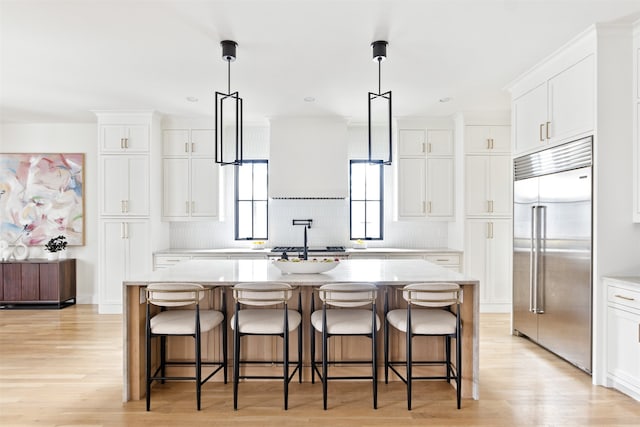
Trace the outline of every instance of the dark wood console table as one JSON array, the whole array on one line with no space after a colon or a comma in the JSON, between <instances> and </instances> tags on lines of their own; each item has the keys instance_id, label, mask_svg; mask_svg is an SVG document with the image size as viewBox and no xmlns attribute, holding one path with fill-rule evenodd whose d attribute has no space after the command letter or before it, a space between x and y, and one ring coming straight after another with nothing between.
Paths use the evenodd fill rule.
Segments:
<instances>
[{"instance_id":1,"label":"dark wood console table","mask_svg":"<svg viewBox=\"0 0 640 427\"><path fill-rule=\"evenodd\" d=\"M76 303L76 259L69 259L49 261L44 259L30 259L32 260L0 262L0 308L18 308L37 307L62 308Z\"/></svg>"}]
</instances>

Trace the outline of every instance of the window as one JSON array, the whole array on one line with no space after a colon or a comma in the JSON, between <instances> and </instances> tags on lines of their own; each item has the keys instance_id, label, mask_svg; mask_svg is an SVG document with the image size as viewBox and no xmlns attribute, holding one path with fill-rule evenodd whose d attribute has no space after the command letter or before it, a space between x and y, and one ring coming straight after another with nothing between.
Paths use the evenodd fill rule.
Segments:
<instances>
[{"instance_id":1,"label":"window","mask_svg":"<svg viewBox=\"0 0 640 427\"><path fill-rule=\"evenodd\" d=\"M243 240L268 239L268 160L244 160L242 164L235 166L235 240Z\"/></svg>"},{"instance_id":2,"label":"window","mask_svg":"<svg viewBox=\"0 0 640 427\"><path fill-rule=\"evenodd\" d=\"M350 160L350 239L382 240L383 236L383 163L370 163L365 160Z\"/></svg>"}]
</instances>

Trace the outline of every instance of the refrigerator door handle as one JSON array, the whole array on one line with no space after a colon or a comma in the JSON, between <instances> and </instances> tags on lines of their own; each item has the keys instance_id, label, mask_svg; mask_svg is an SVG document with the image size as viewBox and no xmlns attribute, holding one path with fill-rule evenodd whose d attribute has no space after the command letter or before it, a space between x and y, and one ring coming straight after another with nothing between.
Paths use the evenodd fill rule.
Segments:
<instances>
[{"instance_id":1,"label":"refrigerator door handle","mask_svg":"<svg viewBox=\"0 0 640 427\"><path fill-rule=\"evenodd\" d=\"M535 305L536 297L536 288L535 284L537 281L537 266L536 243L536 206L532 206L531 215L531 237L530 264L529 273L530 271L529 286L529 311L535 313L536 309Z\"/></svg>"},{"instance_id":2,"label":"refrigerator door handle","mask_svg":"<svg viewBox=\"0 0 640 427\"><path fill-rule=\"evenodd\" d=\"M547 206L542 205L538 207L538 216L537 220L538 232L538 240L537 256L538 260L536 263L536 269L538 269L541 264L544 269L544 259L541 263L539 260L546 250L546 226ZM536 283L536 313L543 314L545 311L545 306L544 283L541 287L537 276Z\"/></svg>"}]
</instances>

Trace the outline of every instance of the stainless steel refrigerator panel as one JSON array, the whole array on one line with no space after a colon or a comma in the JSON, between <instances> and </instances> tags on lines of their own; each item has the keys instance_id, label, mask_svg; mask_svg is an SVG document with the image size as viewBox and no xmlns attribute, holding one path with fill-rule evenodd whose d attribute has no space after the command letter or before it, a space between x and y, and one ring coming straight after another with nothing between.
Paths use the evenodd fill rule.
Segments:
<instances>
[{"instance_id":1,"label":"stainless steel refrigerator panel","mask_svg":"<svg viewBox=\"0 0 640 427\"><path fill-rule=\"evenodd\" d=\"M537 314L532 312L532 301L534 281L533 271L534 257L533 247L534 243L532 235L534 207L538 202L539 189L537 177L514 182L513 243L513 327L516 332L527 336L536 341L538 333L537 320Z\"/></svg>"},{"instance_id":2,"label":"stainless steel refrigerator panel","mask_svg":"<svg viewBox=\"0 0 640 427\"><path fill-rule=\"evenodd\" d=\"M538 273L538 343L585 370L591 371L591 179L591 167L543 176L539 178L540 195L539 199L541 240Z\"/></svg>"}]
</instances>

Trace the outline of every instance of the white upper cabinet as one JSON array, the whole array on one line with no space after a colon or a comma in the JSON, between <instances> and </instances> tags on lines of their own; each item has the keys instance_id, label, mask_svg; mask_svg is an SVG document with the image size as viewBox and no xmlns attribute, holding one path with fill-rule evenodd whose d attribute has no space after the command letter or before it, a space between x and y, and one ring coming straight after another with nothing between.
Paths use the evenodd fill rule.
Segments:
<instances>
[{"instance_id":1,"label":"white upper cabinet","mask_svg":"<svg viewBox=\"0 0 640 427\"><path fill-rule=\"evenodd\" d=\"M510 126L496 125L469 125L465 127L465 135L464 139L465 147L465 153L470 154L511 153L511 143Z\"/></svg>"},{"instance_id":2,"label":"white upper cabinet","mask_svg":"<svg viewBox=\"0 0 640 427\"><path fill-rule=\"evenodd\" d=\"M103 184L101 202L101 216L113 216L140 217L149 215L149 162L147 156L134 155L130 156L116 155L101 155L102 165L102 178Z\"/></svg>"},{"instance_id":3,"label":"white upper cabinet","mask_svg":"<svg viewBox=\"0 0 640 427\"><path fill-rule=\"evenodd\" d=\"M589 54L570 65L541 80L513 99L512 122L514 129L514 153L519 154L537 150L572 140L593 131L595 124L595 59L593 54Z\"/></svg>"},{"instance_id":4,"label":"white upper cabinet","mask_svg":"<svg viewBox=\"0 0 640 427\"><path fill-rule=\"evenodd\" d=\"M398 219L451 219L454 214L454 165L453 132L448 129L401 129L398 133L398 158L397 162L398 192Z\"/></svg>"},{"instance_id":5,"label":"white upper cabinet","mask_svg":"<svg viewBox=\"0 0 640 427\"><path fill-rule=\"evenodd\" d=\"M212 129L165 129L163 132L163 154L165 157L170 156L176 156L215 157L215 131Z\"/></svg>"},{"instance_id":6,"label":"white upper cabinet","mask_svg":"<svg viewBox=\"0 0 640 427\"><path fill-rule=\"evenodd\" d=\"M512 207L511 202L512 195L511 180L511 158L507 155L466 155L466 184L465 188L466 202L466 216L511 216Z\"/></svg>"},{"instance_id":7,"label":"white upper cabinet","mask_svg":"<svg viewBox=\"0 0 640 427\"><path fill-rule=\"evenodd\" d=\"M220 175L220 166L215 163L214 140L214 131L209 129L164 129L163 134L163 192L162 215L164 220L176 221L200 219L217 219L219 215Z\"/></svg>"},{"instance_id":8,"label":"white upper cabinet","mask_svg":"<svg viewBox=\"0 0 640 427\"><path fill-rule=\"evenodd\" d=\"M137 152L141 153L149 151L150 131L148 125L128 125L110 124L100 126L100 148L102 152L122 152L133 153Z\"/></svg>"},{"instance_id":9,"label":"white upper cabinet","mask_svg":"<svg viewBox=\"0 0 640 427\"><path fill-rule=\"evenodd\" d=\"M423 157L426 153L426 135L425 130L421 129L399 129L398 148L398 155L401 157Z\"/></svg>"}]
</instances>

